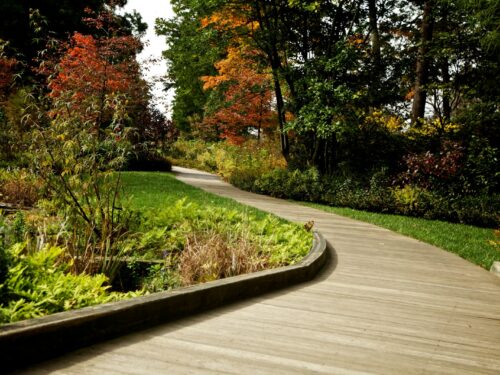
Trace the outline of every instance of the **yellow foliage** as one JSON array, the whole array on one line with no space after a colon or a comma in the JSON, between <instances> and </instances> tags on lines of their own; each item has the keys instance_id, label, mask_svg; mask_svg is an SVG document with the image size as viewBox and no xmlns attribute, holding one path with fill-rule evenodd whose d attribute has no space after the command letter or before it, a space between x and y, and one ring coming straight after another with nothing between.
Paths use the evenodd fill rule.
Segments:
<instances>
[{"instance_id":1,"label":"yellow foliage","mask_svg":"<svg viewBox=\"0 0 500 375\"><path fill-rule=\"evenodd\" d=\"M227 50L227 57L214 65L218 72L218 75L214 76L202 76L201 79L204 83L203 89L208 90L214 88L227 81L238 80L243 78L255 84L262 84L270 81L271 77L269 72L259 72L251 58L259 54L259 52L246 45L241 45L238 47L229 47ZM252 69L248 69L250 65Z\"/></svg>"},{"instance_id":2,"label":"yellow foliage","mask_svg":"<svg viewBox=\"0 0 500 375\"><path fill-rule=\"evenodd\" d=\"M201 28L205 28L211 26L217 30L223 31L227 31L234 30L238 28L245 27L250 31L256 30L259 24L255 21L251 21L244 17L241 13L241 5L239 9L227 6L221 10L213 13L209 16L204 18L200 20Z\"/></svg>"},{"instance_id":3,"label":"yellow foliage","mask_svg":"<svg viewBox=\"0 0 500 375\"><path fill-rule=\"evenodd\" d=\"M402 188L396 188L392 190L392 192L398 207L402 212L409 212L414 210L418 207L421 195L426 193L425 191L417 187L409 185L407 185Z\"/></svg>"},{"instance_id":4,"label":"yellow foliage","mask_svg":"<svg viewBox=\"0 0 500 375\"><path fill-rule=\"evenodd\" d=\"M407 137L412 140L423 137L431 137L436 136L442 134L450 134L458 132L462 127L458 124L448 123L443 124L439 118L434 119L429 121L424 121L420 122L417 126L412 126L406 133Z\"/></svg>"},{"instance_id":5,"label":"yellow foliage","mask_svg":"<svg viewBox=\"0 0 500 375\"><path fill-rule=\"evenodd\" d=\"M379 110L375 110L370 113L365 119L365 124L375 124L380 127L385 128L392 132L400 132L403 128L404 123L402 119L396 116L385 113Z\"/></svg>"}]
</instances>

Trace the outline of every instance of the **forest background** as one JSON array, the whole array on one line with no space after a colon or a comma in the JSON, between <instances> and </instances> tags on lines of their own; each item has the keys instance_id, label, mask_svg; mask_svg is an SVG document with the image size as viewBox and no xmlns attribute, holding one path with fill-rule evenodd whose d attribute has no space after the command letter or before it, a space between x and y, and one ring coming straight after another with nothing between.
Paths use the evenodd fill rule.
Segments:
<instances>
[{"instance_id":1,"label":"forest background","mask_svg":"<svg viewBox=\"0 0 500 375\"><path fill-rule=\"evenodd\" d=\"M164 53L169 69L167 87L176 90L172 117L183 138L173 148L173 158L188 165L218 172L240 187L277 196L381 212L387 212L494 227L498 225L499 199L499 90L498 85L500 41L498 26L500 7L496 1L400 0L322 1L278 0L268 1L210 1L178 0L172 2L176 17L157 21L157 32L166 36L168 48Z\"/></svg>"}]
</instances>

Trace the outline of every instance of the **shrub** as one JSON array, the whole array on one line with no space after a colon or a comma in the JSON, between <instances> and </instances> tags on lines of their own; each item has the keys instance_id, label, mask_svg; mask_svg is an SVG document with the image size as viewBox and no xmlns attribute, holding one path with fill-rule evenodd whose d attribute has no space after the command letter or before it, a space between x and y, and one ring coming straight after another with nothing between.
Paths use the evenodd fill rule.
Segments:
<instances>
[{"instance_id":1,"label":"shrub","mask_svg":"<svg viewBox=\"0 0 500 375\"><path fill-rule=\"evenodd\" d=\"M206 163L202 160L198 159L198 157L206 152L209 144L199 140L187 140L181 138L176 141L172 146L169 152L169 157L174 164L187 167L194 168L211 171L215 171L213 169L207 168Z\"/></svg>"},{"instance_id":2,"label":"shrub","mask_svg":"<svg viewBox=\"0 0 500 375\"><path fill-rule=\"evenodd\" d=\"M37 317L57 312L74 309L96 304L108 302L130 297L135 294L109 293L106 284L108 279L103 275L92 276L84 274L76 275L67 272L68 266L61 258L64 252L62 248L48 246L42 250L32 253L27 252L24 244L18 244L10 248L11 265L5 283L8 299L0 308L0 323L5 323Z\"/></svg>"},{"instance_id":3,"label":"shrub","mask_svg":"<svg viewBox=\"0 0 500 375\"><path fill-rule=\"evenodd\" d=\"M500 221L500 202L498 195L464 196L445 195L413 185L392 188L388 187L388 178L382 170L373 175L368 185L352 178L337 175L331 176L319 176L316 171L312 169L302 172L283 169L277 169L256 179L253 184L253 191L277 197L323 203L334 206L351 208L376 212L394 213L431 219L436 219L488 227L496 227Z\"/></svg>"},{"instance_id":4,"label":"shrub","mask_svg":"<svg viewBox=\"0 0 500 375\"><path fill-rule=\"evenodd\" d=\"M456 143L444 142L439 153L432 153L429 151L419 154L411 154L404 157L407 169L404 173L399 176L404 185L410 184L427 189L432 189L447 190L448 185L454 180L461 171L463 162L463 148Z\"/></svg>"},{"instance_id":5,"label":"shrub","mask_svg":"<svg viewBox=\"0 0 500 375\"><path fill-rule=\"evenodd\" d=\"M254 190L259 193L267 194L275 197L282 198L286 197L286 192L284 188L286 182L288 178L288 170L279 168L267 173L263 175L254 182Z\"/></svg>"},{"instance_id":6,"label":"shrub","mask_svg":"<svg viewBox=\"0 0 500 375\"><path fill-rule=\"evenodd\" d=\"M418 187L410 185L406 185L402 188L397 188L393 190L393 193L397 212L406 215L416 215L424 213L428 209L428 205L429 197L427 191Z\"/></svg>"},{"instance_id":7,"label":"shrub","mask_svg":"<svg viewBox=\"0 0 500 375\"><path fill-rule=\"evenodd\" d=\"M281 169L276 169L257 178L254 183L254 190L258 192L268 194L272 196L283 198L289 198L299 200L318 200L321 195L323 187L321 183L320 176L316 168L312 168L305 171L296 170L292 171Z\"/></svg>"},{"instance_id":8,"label":"shrub","mask_svg":"<svg viewBox=\"0 0 500 375\"><path fill-rule=\"evenodd\" d=\"M19 206L29 207L34 205L43 195L42 182L37 177L25 170L16 169L10 171L4 170L0 170L0 201L13 204Z\"/></svg>"},{"instance_id":9,"label":"shrub","mask_svg":"<svg viewBox=\"0 0 500 375\"><path fill-rule=\"evenodd\" d=\"M469 223L486 227L494 228L500 226L500 196L498 195L486 196L487 195L479 196L470 196L462 197L451 203L451 210L454 215L455 213L460 223Z\"/></svg>"},{"instance_id":10,"label":"shrub","mask_svg":"<svg viewBox=\"0 0 500 375\"><path fill-rule=\"evenodd\" d=\"M175 164L217 173L227 180L238 186L248 186L252 184L248 183L253 179L271 171L276 168L282 168L286 166L286 162L280 153L279 146L270 140L264 141L249 140L239 146L232 145L226 142L215 142L211 143L198 140L187 140L179 139L173 146L169 156Z\"/></svg>"},{"instance_id":11,"label":"shrub","mask_svg":"<svg viewBox=\"0 0 500 375\"><path fill-rule=\"evenodd\" d=\"M484 194L491 194L499 192L500 184L500 173L498 168L500 156L500 150L491 146L487 139L472 137L467 149L467 152L464 164L463 176L460 182L461 192L471 195Z\"/></svg>"}]
</instances>

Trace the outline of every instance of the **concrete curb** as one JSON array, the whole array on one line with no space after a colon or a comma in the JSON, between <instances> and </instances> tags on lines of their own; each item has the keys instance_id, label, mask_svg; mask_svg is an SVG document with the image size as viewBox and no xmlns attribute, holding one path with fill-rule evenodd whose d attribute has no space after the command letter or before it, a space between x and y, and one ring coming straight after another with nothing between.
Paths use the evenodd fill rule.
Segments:
<instances>
[{"instance_id":1,"label":"concrete curb","mask_svg":"<svg viewBox=\"0 0 500 375\"><path fill-rule=\"evenodd\" d=\"M13 369L60 355L67 352L102 341L206 310L221 306L237 300L258 295L312 279L316 276L328 259L326 241L320 233L315 232L312 248L308 255L298 264L219 280L166 292L162 292L127 300L59 313L40 318L10 324L0 327L0 351L2 358L2 370Z\"/></svg>"}]
</instances>

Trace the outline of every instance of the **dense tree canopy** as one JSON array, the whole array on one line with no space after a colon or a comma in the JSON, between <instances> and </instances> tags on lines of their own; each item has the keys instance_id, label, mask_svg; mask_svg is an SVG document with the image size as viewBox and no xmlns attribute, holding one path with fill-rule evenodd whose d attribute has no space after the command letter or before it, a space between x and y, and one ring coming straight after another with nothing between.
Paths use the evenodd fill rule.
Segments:
<instances>
[{"instance_id":1,"label":"dense tree canopy","mask_svg":"<svg viewBox=\"0 0 500 375\"><path fill-rule=\"evenodd\" d=\"M404 168L403 155L428 151L437 153L445 142L452 141L473 159L477 141L486 146L498 158L499 128L498 45L498 2L486 0L481 2L437 0L364 0L330 1L295 0L252 1L226 0L212 1L178 0L173 3L177 18L158 21L158 31L167 37L168 47L164 54L170 67L170 83L177 91L174 107L174 118L185 130L199 123L207 122L227 128L241 129L240 109L233 107L235 85L226 82L220 68L233 58L235 47L243 43L261 57L256 64L247 63L244 68L269 74L272 93L270 101L268 91L255 92L272 105L275 128L280 137L282 153L289 162L298 166L316 166L321 172L330 173L346 170L355 173L389 167L393 170ZM230 111L232 116L214 117L214 101L223 111ZM218 90L203 90L203 82L216 82ZM252 137L251 126L244 125L250 130L239 134ZM499 179L491 169L489 179ZM241 77L250 75L240 69Z\"/></svg>"}]
</instances>

